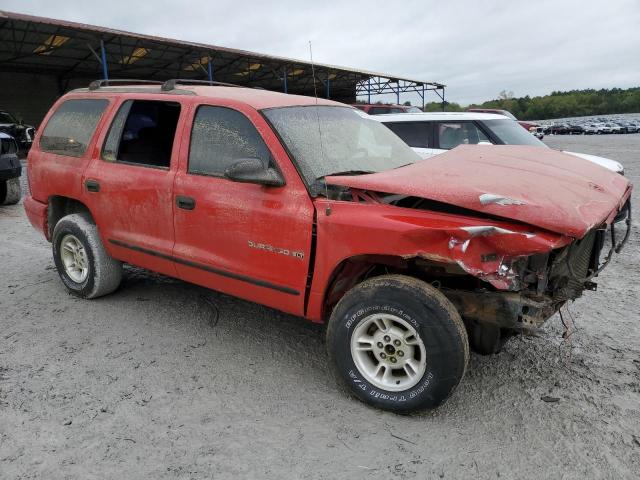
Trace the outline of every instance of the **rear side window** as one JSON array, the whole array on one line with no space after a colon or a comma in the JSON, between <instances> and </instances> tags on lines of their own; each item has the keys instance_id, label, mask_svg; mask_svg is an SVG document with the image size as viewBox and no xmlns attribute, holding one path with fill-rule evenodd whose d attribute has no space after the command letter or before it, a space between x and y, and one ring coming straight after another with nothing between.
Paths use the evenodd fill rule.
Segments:
<instances>
[{"instance_id":1,"label":"rear side window","mask_svg":"<svg viewBox=\"0 0 640 480\"><path fill-rule=\"evenodd\" d=\"M269 151L261 136L254 126L247 117L238 111L223 107L201 106L197 111L192 128L188 172L193 174L222 176L227 168L239 160L249 158L260 158L267 166L270 161Z\"/></svg>"},{"instance_id":2,"label":"rear side window","mask_svg":"<svg viewBox=\"0 0 640 480\"><path fill-rule=\"evenodd\" d=\"M61 104L48 121L40 140L40 150L66 156L80 157L84 154L93 135L99 120L108 104L107 99L71 99Z\"/></svg>"},{"instance_id":3,"label":"rear side window","mask_svg":"<svg viewBox=\"0 0 640 480\"><path fill-rule=\"evenodd\" d=\"M395 113L388 107L371 107L368 112L371 115L377 115L382 114ZM394 112L397 113L401 113L402 111L398 112Z\"/></svg>"},{"instance_id":4,"label":"rear side window","mask_svg":"<svg viewBox=\"0 0 640 480\"><path fill-rule=\"evenodd\" d=\"M169 168L175 135L180 112L180 104L173 102L129 100L122 104L113 120L103 147L102 154L103 161L120 162L158 168Z\"/></svg>"},{"instance_id":5,"label":"rear side window","mask_svg":"<svg viewBox=\"0 0 640 480\"><path fill-rule=\"evenodd\" d=\"M411 123L407 122L387 123L385 122L384 124L410 146L418 148L430 148L428 136L429 124L425 123Z\"/></svg>"}]
</instances>

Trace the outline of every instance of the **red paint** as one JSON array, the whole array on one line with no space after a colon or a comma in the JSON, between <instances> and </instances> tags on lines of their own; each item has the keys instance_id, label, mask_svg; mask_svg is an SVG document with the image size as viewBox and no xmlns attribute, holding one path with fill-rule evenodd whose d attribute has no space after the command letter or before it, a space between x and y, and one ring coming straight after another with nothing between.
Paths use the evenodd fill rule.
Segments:
<instances>
[{"instance_id":1,"label":"red paint","mask_svg":"<svg viewBox=\"0 0 640 480\"><path fill-rule=\"evenodd\" d=\"M160 94L145 86L123 94L110 89L70 93L58 101L51 111L69 98L106 98L110 101L83 158L70 158L39 151L40 128L29 156L28 167L32 196L25 198L25 210L33 226L47 235L47 205L52 196L66 197L86 205L95 220L107 250L117 259L321 322L328 288L337 267L346 260L361 255L382 255L403 259L421 257L456 266L499 290L513 289L513 280L499 270L501 263L564 246L593 226L610 220L630 194L631 184L623 177L572 156L536 148L513 146L464 146L417 164L378 174L329 178L329 183L353 187L353 201L330 201L322 197L312 199L281 143L258 110L265 108L316 104L344 106L336 102L243 88L183 86L197 95ZM226 178L190 175L187 170L190 135L195 110L200 104L232 107L246 116L261 134L287 184L281 188L232 182ZM118 106L127 99L153 99L180 103L181 111L169 169L157 169L102 161L100 151ZM375 192L403 194L427 198L502 217L501 221L468 216L397 207L381 203ZM524 203L520 205L480 204L480 194L493 193ZM176 207L177 195L194 197L197 208L185 211ZM89 192L83 185L86 179L100 181L100 193ZM579 168L581 175L570 172Z\"/></svg>"}]
</instances>

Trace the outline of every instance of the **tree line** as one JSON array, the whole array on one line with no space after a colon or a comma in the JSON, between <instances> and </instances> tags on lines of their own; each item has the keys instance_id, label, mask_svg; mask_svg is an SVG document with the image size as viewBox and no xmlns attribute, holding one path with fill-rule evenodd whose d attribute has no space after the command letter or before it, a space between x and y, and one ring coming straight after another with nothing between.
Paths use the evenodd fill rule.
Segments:
<instances>
[{"instance_id":1,"label":"tree line","mask_svg":"<svg viewBox=\"0 0 640 480\"><path fill-rule=\"evenodd\" d=\"M486 101L480 104L474 104L464 107L454 102L445 102L445 111L464 111L470 108L491 108L508 110L520 120L539 120L568 117L628 113L640 113L640 87L625 89L616 88L595 90L591 89L567 91L563 92L555 91L548 95L532 97L528 96L514 98L513 92L502 91L496 99ZM425 111L431 112L442 111L442 102L431 102L426 104Z\"/></svg>"}]
</instances>

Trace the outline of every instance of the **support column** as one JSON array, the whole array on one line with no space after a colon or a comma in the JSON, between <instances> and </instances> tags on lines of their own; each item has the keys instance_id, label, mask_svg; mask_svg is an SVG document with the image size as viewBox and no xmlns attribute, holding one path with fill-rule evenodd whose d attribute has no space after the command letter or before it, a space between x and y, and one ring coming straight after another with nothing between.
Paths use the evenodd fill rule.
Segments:
<instances>
[{"instance_id":1,"label":"support column","mask_svg":"<svg viewBox=\"0 0 640 480\"><path fill-rule=\"evenodd\" d=\"M288 80L287 75L288 75L286 66L284 67L283 68L283 86L285 95L287 92L288 94L288 86L287 82Z\"/></svg>"},{"instance_id":2,"label":"support column","mask_svg":"<svg viewBox=\"0 0 640 480\"><path fill-rule=\"evenodd\" d=\"M101 61L103 73L103 79L108 80L108 69L106 56L106 52L104 42L101 38L100 44L101 52Z\"/></svg>"},{"instance_id":3,"label":"support column","mask_svg":"<svg viewBox=\"0 0 640 480\"><path fill-rule=\"evenodd\" d=\"M214 81L213 72L213 68L212 63L213 59L210 57L209 57L207 65L208 68L207 69L209 81L212 82Z\"/></svg>"}]
</instances>

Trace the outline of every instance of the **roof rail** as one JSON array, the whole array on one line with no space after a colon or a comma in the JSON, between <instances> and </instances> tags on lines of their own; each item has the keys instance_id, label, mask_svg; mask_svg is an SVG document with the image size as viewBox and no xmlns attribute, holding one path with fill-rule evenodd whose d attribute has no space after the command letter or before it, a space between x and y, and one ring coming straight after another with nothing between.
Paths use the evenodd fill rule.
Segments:
<instances>
[{"instance_id":1,"label":"roof rail","mask_svg":"<svg viewBox=\"0 0 640 480\"><path fill-rule=\"evenodd\" d=\"M105 86L109 86L113 84L124 85L161 85L164 83L161 81L148 80L132 79L101 79L92 81L89 85L89 90L96 90L100 88Z\"/></svg>"},{"instance_id":2,"label":"roof rail","mask_svg":"<svg viewBox=\"0 0 640 480\"><path fill-rule=\"evenodd\" d=\"M170 91L175 89L176 85L203 85L216 86L239 87L243 87L240 85L230 83L220 82L215 81L191 79L171 79L166 81L162 84L161 91Z\"/></svg>"}]
</instances>

